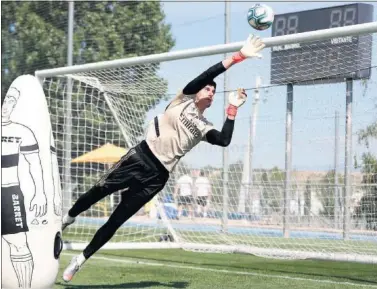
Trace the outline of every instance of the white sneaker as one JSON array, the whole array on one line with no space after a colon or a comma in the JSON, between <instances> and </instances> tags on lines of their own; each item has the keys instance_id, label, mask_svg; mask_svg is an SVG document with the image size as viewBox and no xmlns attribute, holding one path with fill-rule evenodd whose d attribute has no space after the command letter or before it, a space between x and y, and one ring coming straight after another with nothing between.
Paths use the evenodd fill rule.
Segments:
<instances>
[{"instance_id":1,"label":"white sneaker","mask_svg":"<svg viewBox=\"0 0 377 289\"><path fill-rule=\"evenodd\" d=\"M70 263L66 269L64 270L63 275L63 279L66 283L67 282L71 281L74 275L80 270L80 266L78 262L77 261L77 256L73 257Z\"/></svg>"},{"instance_id":2,"label":"white sneaker","mask_svg":"<svg viewBox=\"0 0 377 289\"><path fill-rule=\"evenodd\" d=\"M64 231L66 227L74 223L75 222L75 218L74 217L70 217L67 213L63 218L62 223L62 231Z\"/></svg>"}]
</instances>

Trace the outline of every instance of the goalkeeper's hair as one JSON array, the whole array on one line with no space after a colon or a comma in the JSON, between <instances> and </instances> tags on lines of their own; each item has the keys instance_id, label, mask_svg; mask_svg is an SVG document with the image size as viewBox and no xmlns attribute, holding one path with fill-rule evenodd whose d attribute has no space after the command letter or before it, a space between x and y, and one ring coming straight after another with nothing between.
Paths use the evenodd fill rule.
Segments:
<instances>
[{"instance_id":1,"label":"goalkeeper's hair","mask_svg":"<svg viewBox=\"0 0 377 289\"><path fill-rule=\"evenodd\" d=\"M216 91L216 86L217 86L216 82L214 80L210 80L207 84L208 85L214 86L214 87Z\"/></svg>"}]
</instances>

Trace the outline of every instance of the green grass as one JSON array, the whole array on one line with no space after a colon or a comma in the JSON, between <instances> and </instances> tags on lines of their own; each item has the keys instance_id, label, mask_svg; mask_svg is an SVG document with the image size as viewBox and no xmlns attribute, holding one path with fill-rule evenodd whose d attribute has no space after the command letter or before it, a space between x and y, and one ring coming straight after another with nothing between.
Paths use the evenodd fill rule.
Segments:
<instances>
[{"instance_id":1,"label":"green grass","mask_svg":"<svg viewBox=\"0 0 377 289\"><path fill-rule=\"evenodd\" d=\"M254 288L263 289L286 288L331 289L377 288L377 265L327 261L307 260L281 260L262 258L249 255L235 254L219 254L186 252L182 250L116 250L112 251L100 251L89 260L75 277L71 283L64 283L61 278L64 267L67 266L73 254L78 252L66 251L62 253L58 278L54 289L64 289L135 288L160 289L164 288L211 289L249 289Z\"/></svg>"}]
</instances>

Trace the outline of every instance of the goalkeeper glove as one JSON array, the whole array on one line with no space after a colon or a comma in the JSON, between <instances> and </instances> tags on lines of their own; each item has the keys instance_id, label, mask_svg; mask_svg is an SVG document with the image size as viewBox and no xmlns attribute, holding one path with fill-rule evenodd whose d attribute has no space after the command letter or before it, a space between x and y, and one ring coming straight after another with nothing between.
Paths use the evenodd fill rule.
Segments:
<instances>
[{"instance_id":1,"label":"goalkeeper glove","mask_svg":"<svg viewBox=\"0 0 377 289\"><path fill-rule=\"evenodd\" d=\"M235 63L241 62L247 58L251 58L255 57L258 58L262 58L262 55L257 52L260 52L265 46L265 45L261 39L257 36L250 34L245 43L239 52L235 53L232 58Z\"/></svg>"},{"instance_id":2,"label":"goalkeeper glove","mask_svg":"<svg viewBox=\"0 0 377 289\"><path fill-rule=\"evenodd\" d=\"M237 111L239 107L240 107L245 103L247 96L245 89L241 88L237 88L237 93L233 92L230 93L228 97L229 104L226 111L227 115L235 117L237 115Z\"/></svg>"}]
</instances>

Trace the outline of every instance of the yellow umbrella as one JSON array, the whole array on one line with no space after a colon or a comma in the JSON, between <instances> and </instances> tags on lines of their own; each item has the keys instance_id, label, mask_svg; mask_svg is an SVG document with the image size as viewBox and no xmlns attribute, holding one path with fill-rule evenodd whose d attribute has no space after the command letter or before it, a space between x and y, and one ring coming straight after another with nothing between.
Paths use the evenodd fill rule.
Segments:
<instances>
[{"instance_id":1,"label":"yellow umbrella","mask_svg":"<svg viewBox=\"0 0 377 289\"><path fill-rule=\"evenodd\" d=\"M122 148L109 143L108 143L94 150L84 154L72 160L72 163L86 163L91 162L109 164L115 163L120 160L120 158L126 154L128 150L129 149Z\"/></svg>"}]
</instances>

